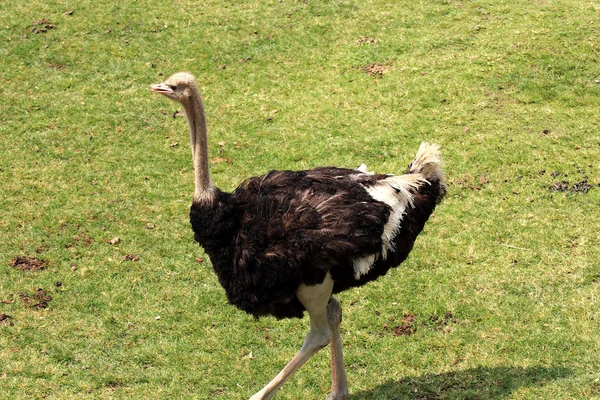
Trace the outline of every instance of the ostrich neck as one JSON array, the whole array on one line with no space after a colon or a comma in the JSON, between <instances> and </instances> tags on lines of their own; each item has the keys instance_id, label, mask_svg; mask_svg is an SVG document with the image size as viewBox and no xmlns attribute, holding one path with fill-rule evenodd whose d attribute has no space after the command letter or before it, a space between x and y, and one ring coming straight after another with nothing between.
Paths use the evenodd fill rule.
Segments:
<instances>
[{"instance_id":1,"label":"ostrich neck","mask_svg":"<svg viewBox=\"0 0 600 400\"><path fill-rule=\"evenodd\" d=\"M188 122L190 131L190 142L193 159L195 181L194 202L212 201L215 191L210 177L208 161L208 149L207 128L203 104L199 92L194 88L191 95L188 100L182 103L186 112Z\"/></svg>"}]
</instances>

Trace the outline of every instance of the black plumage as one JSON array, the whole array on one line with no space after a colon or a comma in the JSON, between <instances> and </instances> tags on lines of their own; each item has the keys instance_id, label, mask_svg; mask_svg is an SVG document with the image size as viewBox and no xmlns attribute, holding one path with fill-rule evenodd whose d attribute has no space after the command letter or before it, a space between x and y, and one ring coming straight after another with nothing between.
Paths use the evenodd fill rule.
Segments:
<instances>
[{"instance_id":1,"label":"black plumage","mask_svg":"<svg viewBox=\"0 0 600 400\"><path fill-rule=\"evenodd\" d=\"M250 400L269 400L289 377L320 349L329 343L332 350L332 400L348 400L348 391L344 368L340 333L341 307L331 294L364 284L386 274L390 268L397 267L406 259L425 223L446 192L438 146L423 143L403 176L368 173L365 167L354 169L323 167L301 171L272 171L262 176L247 179L232 193L223 192L213 185L209 175L206 125L203 105L192 74L177 73L160 84L152 86L152 90L179 102L184 106L189 125L194 168L195 192L189 215L195 240L204 248L231 304L256 317L271 315L277 318L302 317L307 310L311 320L311 328L300 351L270 383L253 396Z\"/></svg>"},{"instance_id":2,"label":"black plumage","mask_svg":"<svg viewBox=\"0 0 600 400\"><path fill-rule=\"evenodd\" d=\"M248 179L231 194L219 191L213 203L192 203L190 218L196 241L205 249L230 302L239 308L255 316L272 315L278 318L302 317L304 308L294 296L300 284L314 285L322 282L329 271L334 281L334 293L363 284L385 274L390 268L398 265L407 257L417 236L444 192L439 180L423 185L415 191L414 206L405 213L400 232L396 237L396 249L387 259L376 262L369 272L358 279L354 279L353 260L381 252L383 228L390 214L390 207L383 202L373 199L365 189L374 186L388 175L371 175L355 170L330 167L323 167L305 171L272 171L263 176Z\"/></svg>"}]
</instances>

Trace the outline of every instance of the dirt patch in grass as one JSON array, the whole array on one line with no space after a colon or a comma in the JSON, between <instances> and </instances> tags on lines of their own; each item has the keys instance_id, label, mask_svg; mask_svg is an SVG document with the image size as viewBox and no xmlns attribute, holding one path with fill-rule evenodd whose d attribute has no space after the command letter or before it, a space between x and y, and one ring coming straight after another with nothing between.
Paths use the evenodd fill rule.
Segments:
<instances>
[{"instance_id":1,"label":"dirt patch in grass","mask_svg":"<svg viewBox=\"0 0 600 400\"><path fill-rule=\"evenodd\" d=\"M87 234L87 233L84 232L77 235L73 235L72 239L73 239L71 246L74 246L76 243L81 242L85 247L89 247L94 243L94 239Z\"/></svg>"},{"instance_id":2,"label":"dirt patch in grass","mask_svg":"<svg viewBox=\"0 0 600 400\"><path fill-rule=\"evenodd\" d=\"M418 327L421 327L446 334L452 331L456 325L463 324L450 312L446 312L443 316L435 315L430 315L426 320L419 322L415 314L409 313L405 314L398 320L394 317L390 319L391 324L387 323L383 325L384 330L392 332L393 336L409 336L415 334ZM379 311L376 311L376 315L380 315ZM395 326L392 328L389 326Z\"/></svg>"},{"instance_id":3,"label":"dirt patch in grass","mask_svg":"<svg viewBox=\"0 0 600 400\"><path fill-rule=\"evenodd\" d=\"M453 314L450 312L446 312L442 318L437 315L431 315L426 322L422 324L426 326L431 326L434 331L440 331L444 334L449 333L452 329L452 325L459 323L458 319L454 318Z\"/></svg>"},{"instance_id":4,"label":"dirt patch in grass","mask_svg":"<svg viewBox=\"0 0 600 400\"><path fill-rule=\"evenodd\" d=\"M464 174L459 177L454 179L450 179L449 182L450 184L457 185L462 188L465 188L477 191L479 191L486 187L486 185L490 183L489 179L486 174L482 174L471 176Z\"/></svg>"},{"instance_id":5,"label":"dirt patch in grass","mask_svg":"<svg viewBox=\"0 0 600 400\"><path fill-rule=\"evenodd\" d=\"M581 193L586 194L594 187L586 180L588 179L584 179L572 185L566 180L552 184L549 188L549 190L554 191L560 192Z\"/></svg>"},{"instance_id":6,"label":"dirt patch in grass","mask_svg":"<svg viewBox=\"0 0 600 400\"><path fill-rule=\"evenodd\" d=\"M400 320L400 325L398 325L394 328L393 333L394 336L409 336L415 333L417 328L416 325L416 315L408 313L410 314L405 314Z\"/></svg>"},{"instance_id":7,"label":"dirt patch in grass","mask_svg":"<svg viewBox=\"0 0 600 400\"><path fill-rule=\"evenodd\" d=\"M377 39L375 38L371 38L363 36L362 36L354 42L357 44L373 44L377 43Z\"/></svg>"},{"instance_id":8,"label":"dirt patch in grass","mask_svg":"<svg viewBox=\"0 0 600 400\"><path fill-rule=\"evenodd\" d=\"M24 256L18 256L14 258L9 262L9 266L25 271L37 271L45 269L47 267L47 263L34 257Z\"/></svg>"},{"instance_id":9,"label":"dirt patch in grass","mask_svg":"<svg viewBox=\"0 0 600 400\"><path fill-rule=\"evenodd\" d=\"M596 186L600 186L600 184L593 184L588 181L589 178L583 168L578 168L575 174L579 176L576 183L572 184L568 181L569 174L567 173L554 172L550 174L553 179L558 180L562 174L562 179L551 184L547 189L551 191L561 192L578 193L586 194L592 189ZM543 170L538 173L543 176L547 171Z\"/></svg>"},{"instance_id":10,"label":"dirt patch in grass","mask_svg":"<svg viewBox=\"0 0 600 400\"><path fill-rule=\"evenodd\" d=\"M362 68L366 73L372 76L379 77L383 76L385 74L389 71L389 68L380 63L373 63L373 64L366 66Z\"/></svg>"},{"instance_id":11,"label":"dirt patch in grass","mask_svg":"<svg viewBox=\"0 0 600 400\"><path fill-rule=\"evenodd\" d=\"M14 324L12 320L12 317L9 315L3 313L1 314L0 315L0 325L6 325L13 326Z\"/></svg>"},{"instance_id":12,"label":"dirt patch in grass","mask_svg":"<svg viewBox=\"0 0 600 400\"><path fill-rule=\"evenodd\" d=\"M129 261L136 262L140 260L140 258L138 255L132 254L128 254L120 258L122 262L127 261Z\"/></svg>"},{"instance_id":13,"label":"dirt patch in grass","mask_svg":"<svg viewBox=\"0 0 600 400\"><path fill-rule=\"evenodd\" d=\"M30 308L38 309L43 309L48 307L48 303L53 299L43 288L38 288L34 294L24 293L20 293L19 296L26 306Z\"/></svg>"},{"instance_id":14,"label":"dirt patch in grass","mask_svg":"<svg viewBox=\"0 0 600 400\"><path fill-rule=\"evenodd\" d=\"M227 158L219 157L219 156L211 159L211 162L214 164L218 164L224 162L228 164L230 164L233 162L231 158Z\"/></svg>"},{"instance_id":15,"label":"dirt patch in grass","mask_svg":"<svg viewBox=\"0 0 600 400\"><path fill-rule=\"evenodd\" d=\"M112 380L112 379L108 381L107 381L104 386L109 389L115 390L123 386L123 383L117 380Z\"/></svg>"},{"instance_id":16,"label":"dirt patch in grass","mask_svg":"<svg viewBox=\"0 0 600 400\"><path fill-rule=\"evenodd\" d=\"M55 28L55 27L48 19L44 18L39 20L34 20L30 29L30 31L34 33L35 34L43 33L47 32L47 31Z\"/></svg>"}]
</instances>

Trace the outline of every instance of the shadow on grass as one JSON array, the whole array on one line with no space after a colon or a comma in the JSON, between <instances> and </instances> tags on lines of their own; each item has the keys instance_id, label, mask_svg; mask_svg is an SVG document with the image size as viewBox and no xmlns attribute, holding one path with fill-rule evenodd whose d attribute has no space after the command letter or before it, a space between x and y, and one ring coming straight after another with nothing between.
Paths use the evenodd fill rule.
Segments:
<instances>
[{"instance_id":1,"label":"shadow on grass","mask_svg":"<svg viewBox=\"0 0 600 400\"><path fill-rule=\"evenodd\" d=\"M415 400L474 399L498 400L507 398L514 391L524 387L540 387L550 381L566 377L572 375L572 370L564 367L533 367L527 368L503 366L499 367L479 367L461 371L438 374L430 374L387 382L371 390L356 393L351 395L351 400L398 400L411 399Z\"/></svg>"}]
</instances>

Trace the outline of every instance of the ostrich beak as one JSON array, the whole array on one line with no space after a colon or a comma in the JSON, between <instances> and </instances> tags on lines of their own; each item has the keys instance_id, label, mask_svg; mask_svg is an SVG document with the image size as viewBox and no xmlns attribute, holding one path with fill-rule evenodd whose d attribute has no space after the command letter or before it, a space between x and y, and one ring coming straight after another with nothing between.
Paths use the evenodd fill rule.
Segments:
<instances>
[{"instance_id":1,"label":"ostrich beak","mask_svg":"<svg viewBox=\"0 0 600 400\"><path fill-rule=\"evenodd\" d=\"M161 84L154 84L150 85L150 88L152 92L163 94L171 94L174 92L173 91L170 87L163 83L159 83Z\"/></svg>"}]
</instances>

